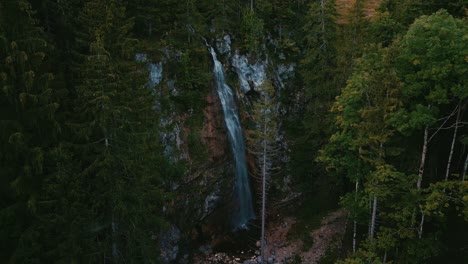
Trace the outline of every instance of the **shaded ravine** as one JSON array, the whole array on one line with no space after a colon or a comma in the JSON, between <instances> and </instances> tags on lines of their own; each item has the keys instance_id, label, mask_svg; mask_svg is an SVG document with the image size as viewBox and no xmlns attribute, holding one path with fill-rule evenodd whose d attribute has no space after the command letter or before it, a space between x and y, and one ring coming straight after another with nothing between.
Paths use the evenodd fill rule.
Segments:
<instances>
[{"instance_id":1,"label":"shaded ravine","mask_svg":"<svg viewBox=\"0 0 468 264\"><path fill-rule=\"evenodd\" d=\"M211 46L207 45L214 61L213 71L218 95L221 102L224 115L224 118L228 133L228 137L230 144L232 153L234 158L236 179L234 193L236 205L234 208L233 217L233 226L235 230L242 229L246 229L249 221L250 220L255 218L252 202L252 198L246 162L245 145L243 134L233 93L230 87L226 83L222 64L220 63L214 50Z\"/></svg>"}]
</instances>

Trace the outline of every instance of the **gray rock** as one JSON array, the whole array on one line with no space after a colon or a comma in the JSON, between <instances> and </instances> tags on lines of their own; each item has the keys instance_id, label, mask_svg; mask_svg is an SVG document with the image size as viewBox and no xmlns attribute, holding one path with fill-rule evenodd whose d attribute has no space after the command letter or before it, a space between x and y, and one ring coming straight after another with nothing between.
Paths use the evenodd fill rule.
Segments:
<instances>
[{"instance_id":1,"label":"gray rock","mask_svg":"<svg viewBox=\"0 0 468 264\"><path fill-rule=\"evenodd\" d=\"M179 251L178 241L180 240L181 234L180 230L177 227L173 226L167 230L162 231L160 235L160 241L159 241L161 253L160 254L161 261L164 263L169 263L177 258Z\"/></svg>"},{"instance_id":2,"label":"gray rock","mask_svg":"<svg viewBox=\"0 0 468 264\"><path fill-rule=\"evenodd\" d=\"M218 52L222 54L226 54L229 56L230 56L231 50L231 39L230 35L226 35L221 39L217 39L216 41L216 45Z\"/></svg>"},{"instance_id":3,"label":"gray rock","mask_svg":"<svg viewBox=\"0 0 468 264\"><path fill-rule=\"evenodd\" d=\"M267 77L266 73L267 61L258 61L253 64L249 64L247 56L239 54L237 49L234 55L233 55L231 63L236 72L238 76L240 85L242 92L246 93L252 89L259 91L261 85L265 81ZM252 88L250 84L252 84Z\"/></svg>"},{"instance_id":4,"label":"gray rock","mask_svg":"<svg viewBox=\"0 0 468 264\"><path fill-rule=\"evenodd\" d=\"M204 203L204 213L203 217L205 217L211 213L216 207L217 203L220 199L221 197L215 193L219 192L218 191L214 191L216 192L210 194L205 198Z\"/></svg>"},{"instance_id":5,"label":"gray rock","mask_svg":"<svg viewBox=\"0 0 468 264\"><path fill-rule=\"evenodd\" d=\"M134 59L135 57L135 61L140 62L146 62L147 60L147 55L143 53L136 53Z\"/></svg>"},{"instance_id":6,"label":"gray rock","mask_svg":"<svg viewBox=\"0 0 468 264\"><path fill-rule=\"evenodd\" d=\"M207 245L202 245L201 247L200 245L199 251L206 255L208 255L212 253L212 250L211 246Z\"/></svg>"},{"instance_id":7,"label":"gray rock","mask_svg":"<svg viewBox=\"0 0 468 264\"><path fill-rule=\"evenodd\" d=\"M161 62L160 62L156 64L154 63L150 63L148 67L150 72L149 81L149 86L150 88L154 88L156 85L160 83L163 77L163 66Z\"/></svg>"}]
</instances>

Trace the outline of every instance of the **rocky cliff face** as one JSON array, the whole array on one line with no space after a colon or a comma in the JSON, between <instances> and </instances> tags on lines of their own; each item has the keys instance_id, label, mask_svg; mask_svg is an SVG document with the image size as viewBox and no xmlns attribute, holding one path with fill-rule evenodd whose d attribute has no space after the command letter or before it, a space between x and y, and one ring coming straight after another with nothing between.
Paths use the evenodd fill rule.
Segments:
<instances>
[{"instance_id":1,"label":"rocky cliff face","mask_svg":"<svg viewBox=\"0 0 468 264\"><path fill-rule=\"evenodd\" d=\"M167 185L171 192L175 194L163 208L163 212L169 220L171 227L159 235L162 260L166 263L183 263L187 261L186 251L193 250L195 245L215 244L231 231L230 222L230 210L233 206L232 199L235 178L232 157L229 147L221 104L215 89L215 85L212 80L208 85L208 92L204 97L205 105L202 113L184 112L178 112L174 102L168 109L160 109L162 114L160 123L162 128L161 138L163 142L166 156L173 162L183 167L174 177L168 180ZM277 66L267 59L256 60L235 50L231 52L231 38L227 35L216 41L217 51L224 60L224 67L229 80L229 84L237 98L240 118L245 129L251 121L249 115L251 101L255 100L255 93L261 92L261 85L267 79L274 83L278 93L287 86L283 83L292 77L295 65L281 64ZM150 86L155 86L155 91L163 98L175 96L181 91L177 84L177 80L164 75L163 69L168 61L177 60L177 55L173 58L168 57L164 58L162 63L151 63L148 68L150 72ZM196 114L204 116L201 125L194 126L190 121ZM256 156L250 153L247 157L249 167L251 171L255 165ZM191 139L196 141L197 149L191 149ZM288 188L274 188L281 191L288 192ZM278 179L282 186L286 186L283 179ZM162 107L160 103L156 101L156 108ZM260 187L254 184L254 191ZM141 60L144 56L140 55L137 59ZM287 144L283 144L286 153Z\"/></svg>"},{"instance_id":2,"label":"rocky cliff face","mask_svg":"<svg viewBox=\"0 0 468 264\"><path fill-rule=\"evenodd\" d=\"M172 155L176 157L171 159L185 166L185 172L170 183L175 193L174 197L166 206L165 214L169 219L172 226L168 230L161 232L160 239L161 257L164 263L182 263L188 259L185 253L190 250L183 246L190 244L190 248L199 241L209 240L217 234L222 234L224 228L228 231L229 217L228 204L232 195L234 180L233 169L220 102L213 87L205 98L207 104L203 110L203 122L201 128L191 127L187 121L191 118L190 114L172 114L169 123L177 123L172 129L163 137L173 139L166 142L167 155ZM204 154L204 160L200 162L191 156L188 144L191 133L199 133L199 138Z\"/></svg>"},{"instance_id":3,"label":"rocky cliff face","mask_svg":"<svg viewBox=\"0 0 468 264\"><path fill-rule=\"evenodd\" d=\"M226 134L226 130L224 124L220 102L218 96L213 88L206 97L206 101L207 105L204 110L204 118L203 127L201 131L201 139L202 143L206 146L208 154L207 161L208 162L213 164L217 164L221 162L226 161L226 157L229 155L227 145L228 144Z\"/></svg>"}]
</instances>

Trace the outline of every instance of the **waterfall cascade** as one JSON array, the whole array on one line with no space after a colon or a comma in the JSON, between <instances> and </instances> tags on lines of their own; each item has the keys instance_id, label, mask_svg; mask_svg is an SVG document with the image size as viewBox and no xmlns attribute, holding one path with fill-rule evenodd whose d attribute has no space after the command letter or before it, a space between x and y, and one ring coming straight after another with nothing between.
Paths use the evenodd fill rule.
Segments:
<instances>
[{"instance_id":1,"label":"waterfall cascade","mask_svg":"<svg viewBox=\"0 0 468 264\"><path fill-rule=\"evenodd\" d=\"M211 46L207 45L213 59L214 65L213 71L216 84L217 92L221 102L224 115L224 118L228 133L228 137L233 155L235 164L236 181L234 194L237 204L234 214L233 224L235 229L243 229L247 228L248 221L255 218L255 216L252 204L252 196L250 186L248 173L246 165L245 144L242 130L232 89L226 83L222 64L220 63L214 50Z\"/></svg>"}]
</instances>

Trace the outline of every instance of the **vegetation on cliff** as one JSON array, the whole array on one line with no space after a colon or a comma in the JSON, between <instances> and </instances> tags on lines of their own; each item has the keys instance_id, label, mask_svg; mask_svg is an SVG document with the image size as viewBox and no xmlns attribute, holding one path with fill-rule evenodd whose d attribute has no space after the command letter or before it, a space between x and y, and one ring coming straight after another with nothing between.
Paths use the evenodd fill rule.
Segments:
<instances>
[{"instance_id":1,"label":"vegetation on cliff","mask_svg":"<svg viewBox=\"0 0 468 264\"><path fill-rule=\"evenodd\" d=\"M460 264L467 255L468 194L467 169L468 42L467 3L460 0L399 0L385 1L363 0L269 0L183 0L0 0L0 263L155 263L159 261L162 231L172 224L182 230L181 248L187 250L191 240L203 240L204 224L225 217L223 213L213 213L213 204L225 209L232 205L221 198L230 194L233 180L224 180L231 172L229 152L223 150L227 141L218 137L223 131L217 100L207 99L213 97L212 61L202 36L214 47L228 34L230 50L217 50L226 70L226 78L238 99L241 121L250 139L248 158L250 174L264 180L263 186L256 184L255 192L266 191L265 217L268 223L268 212L289 207L301 224L333 208L344 207L348 213L347 235L339 255L338 263L438 263L449 260ZM264 60L267 70L264 84L242 93L235 71L229 68L235 53L247 55L248 63ZM161 63L162 81L148 83L148 63Z\"/></svg>"}]
</instances>

